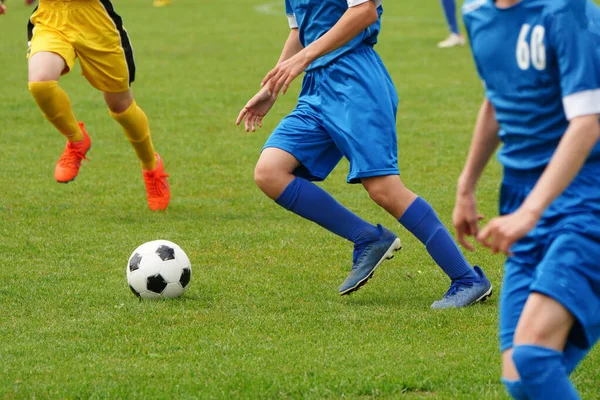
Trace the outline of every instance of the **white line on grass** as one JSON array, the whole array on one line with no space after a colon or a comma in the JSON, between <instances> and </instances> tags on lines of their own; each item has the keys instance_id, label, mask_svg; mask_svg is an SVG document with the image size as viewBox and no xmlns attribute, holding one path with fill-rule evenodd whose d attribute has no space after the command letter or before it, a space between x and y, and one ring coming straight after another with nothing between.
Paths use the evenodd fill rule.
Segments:
<instances>
[{"instance_id":1,"label":"white line on grass","mask_svg":"<svg viewBox=\"0 0 600 400\"><path fill-rule=\"evenodd\" d=\"M442 19L423 18L407 16L390 16L384 14L383 19L388 22L399 22L415 24L440 24L443 22ZM262 4L255 6L255 11L261 14L276 16L284 16L285 12L282 6L284 4L281 0Z\"/></svg>"},{"instance_id":2,"label":"white line on grass","mask_svg":"<svg viewBox=\"0 0 600 400\"><path fill-rule=\"evenodd\" d=\"M262 4L255 6L255 10L259 13L270 15L280 16L286 13L282 6L282 1L277 1L279 2L273 2Z\"/></svg>"}]
</instances>

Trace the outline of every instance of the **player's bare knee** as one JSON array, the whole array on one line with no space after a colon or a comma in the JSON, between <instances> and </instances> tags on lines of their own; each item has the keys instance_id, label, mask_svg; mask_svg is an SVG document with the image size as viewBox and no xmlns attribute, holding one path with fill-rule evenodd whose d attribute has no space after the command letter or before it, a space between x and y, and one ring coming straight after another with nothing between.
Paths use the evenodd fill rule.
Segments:
<instances>
[{"instance_id":1,"label":"player's bare knee","mask_svg":"<svg viewBox=\"0 0 600 400\"><path fill-rule=\"evenodd\" d=\"M390 189L386 185L382 184L384 182L374 182L364 185L370 197L374 202L383 207L391 203L391 193Z\"/></svg>"},{"instance_id":2,"label":"player's bare knee","mask_svg":"<svg viewBox=\"0 0 600 400\"><path fill-rule=\"evenodd\" d=\"M275 198L280 194L282 190L280 187L281 175L285 173L276 167L274 164L259 161L256 166L254 172L254 181L261 190L271 198Z\"/></svg>"},{"instance_id":3,"label":"player's bare knee","mask_svg":"<svg viewBox=\"0 0 600 400\"><path fill-rule=\"evenodd\" d=\"M131 105L133 104L134 100L133 96L130 90L122 93L112 93L104 92L104 98L108 108L114 114L120 114L128 110Z\"/></svg>"},{"instance_id":4,"label":"player's bare knee","mask_svg":"<svg viewBox=\"0 0 600 400\"><path fill-rule=\"evenodd\" d=\"M254 173L254 180L258 187L261 188L266 185L267 181L268 183L269 170L260 163L259 163L255 166Z\"/></svg>"},{"instance_id":5,"label":"player's bare knee","mask_svg":"<svg viewBox=\"0 0 600 400\"><path fill-rule=\"evenodd\" d=\"M119 101L121 102L107 103L108 108L111 112L115 114L120 114L124 112L130 107L132 103L131 102L123 101Z\"/></svg>"}]
</instances>

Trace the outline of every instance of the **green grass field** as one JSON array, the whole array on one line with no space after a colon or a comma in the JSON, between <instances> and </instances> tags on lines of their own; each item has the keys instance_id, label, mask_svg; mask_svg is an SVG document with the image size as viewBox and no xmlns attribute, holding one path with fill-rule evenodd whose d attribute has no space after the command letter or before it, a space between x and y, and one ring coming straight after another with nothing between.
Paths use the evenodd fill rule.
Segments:
<instances>
[{"instance_id":1,"label":"green grass field","mask_svg":"<svg viewBox=\"0 0 600 400\"><path fill-rule=\"evenodd\" d=\"M246 134L232 122L277 58L288 31L281 0L260 5L267 0L176 1L170 8L154 9L150 0L114 1L132 38L137 60L136 98L150 118L155 144L171 174L172 202L166 213L151 213L147 207L139 166L118 125L110 118L101 97L76 70L61 80L79 119L84 120L95 144L76 182L61 186L53 180L54 165L64 145L63 139L40 114L27 90L25 27L30 10L16 0L10 0L9 14L0 18L0 139L4 188L0 193L0 399L88 398L155 399L267 399L376 398L503 399L497 333L497 311L503 259L478 248L468 259L483 266L496 288L490 301L466 309L435 312L428 308L448 288L449 281L429 257L423 246L370 200L360 185L345 185L348 164L343 162L322 186L364 218L390 226L400 235L405 248L391 261L385 263L368 285L350 297L340 297L336 291L350 268L352 245L280 208L261 194L253 181L253 167L265 139L278 122L295 105L299 82L278 102L259 133ZM397 85L401 101L398 117L400 167L404 182L432 204L450 228L456 181L466 154L476 113L483 94L467 48L439 51L434 44L447 34L438 2L389 1L378 48ZM163 238L180 244L193 263L192 283L183 298L172 301L138 301L130 292L124 275L128 257L140 243ZM598 398L600 352L596 348L572 377L584 398ZM480 210L489 218L495 215L500 169L495 161L488 169L478 191Z\"/></svg>"}]
</instances>

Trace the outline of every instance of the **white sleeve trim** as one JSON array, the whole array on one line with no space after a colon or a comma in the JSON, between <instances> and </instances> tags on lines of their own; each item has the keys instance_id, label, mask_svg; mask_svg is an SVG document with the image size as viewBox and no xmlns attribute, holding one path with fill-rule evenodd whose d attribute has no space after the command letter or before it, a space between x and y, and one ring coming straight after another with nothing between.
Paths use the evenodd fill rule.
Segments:
<instances>
[{"instance_id":1,"label":"white sleeve trim","mask_svg":"<svg viewBox=\"0 0 600 400\"><path fill-rule=\"evenodd\" d=\"M577 117L587 115L600 114L600 89L593 89L595 90L590 90L579 92L563 97L563 106L567 120L571 120Z\"/></svg>"},{"instance_id":2,"label":"white sleeve trim","mask_svg":"<svg viewBox=\"0 0 600 400\"><path fill-rule=\"evenodd\" d=\"M298 25L297 20L295 14L287 14L288 21L289 23L289 27L292 29L298 28Z\"/></svg>"},{"instance_id":3,"label":"white sleeve trim","mask_svg":"<svg viewBox=\"0 0 600 400\"><path fill-rule=\"evenodd\" d=\"M347 0L348 6L349 7L353 7L364 3L368 1L372 1L374 2L376 7L378 7L382 5L383 0Z\"/></svg>"}]
</instances>

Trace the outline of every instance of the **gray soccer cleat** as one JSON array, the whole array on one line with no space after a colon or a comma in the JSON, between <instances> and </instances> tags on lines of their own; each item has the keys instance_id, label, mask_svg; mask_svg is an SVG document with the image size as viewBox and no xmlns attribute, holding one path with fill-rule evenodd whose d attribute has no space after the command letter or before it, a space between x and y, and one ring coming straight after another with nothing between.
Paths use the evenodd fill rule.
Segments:
<instances>
[{"instance_id":1,"label":"gray soccer cleat","mask_svg":"<svg viewBox=\"0 0 600 400\"><path fill-rule=\"evenodd\" d=\"M372 276L374 271L384 260L393 258L393 252L401 249L401 243L399 238L392 232L379 225L378 226L382 232L378 240L366 244L355 249L355 253L354 262L350 273L339 289L339 295L345 295L351 293L357 290L367 282Z\"/></svg>"},{"instance_id":2,"label":"gray soccer cleat","mask_svg":"<svg viewBox=\"0 0 600 400\"><path fill-rule=\"evenodd\" d=\"M478 281L468 280L461 280L459 279L452 281L450 288L441 300L434 302L431 306L432 309L439 309L464 307L478 302L483 301L492 295L492 285L479 266L475 266L474 270L480 279Z\"/></svg>"}]
</instances>

